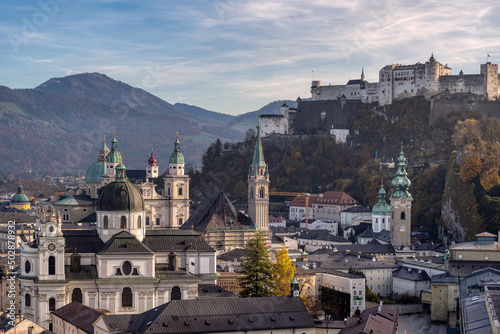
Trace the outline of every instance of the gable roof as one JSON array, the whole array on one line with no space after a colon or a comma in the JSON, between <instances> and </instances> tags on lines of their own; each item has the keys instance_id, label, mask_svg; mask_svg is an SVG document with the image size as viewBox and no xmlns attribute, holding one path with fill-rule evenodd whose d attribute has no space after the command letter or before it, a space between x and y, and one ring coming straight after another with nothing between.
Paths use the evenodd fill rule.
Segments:
<instances>
[{"instance_id":1,"label":"gable roof","mask_svg":"<svg viewBox=\"0 0 500 334\"><path fill-rule=\"evenodd\" d=\"M82 330L86 333L93 334L94 330L93 324L103 313L77 302L72 302L50 313Z\"/></svg>"},{"instance_id":2,"label":"gable roof","mask_svg":"<svg viewBox=\"0 0 500 334\"><path fill-rule=\"evenodd\" d=\"M126 231L123 231L116 234L104 244L102 248L99 250L99 254L121 254L125 253L130 254L154 254L154 252L137 239L136 236Z\"/></svg>"},{"instance_id":3,"label":"gable roof","mask_svg":"<svg viewBox=\"0 0 500 334\"><path fill-rule=\"evenodd\" d=\"M221 191L215 196L206 201L204 205L197 209L193 215L179 228L182 229L191 229L204 232L212 230L223 230L246 229L255 229L255 226L249 217L238 211L227 197L224 192Z\"/></svg>"},{"instance_id":4,"label":"gable roof","mask_svg":"<svg viewBox=\"0 0 500 334\"><path fill-rule=\"evenodd\" d=\"M146 235L142 242L148 248L155 252L172 252L199 251L216 252L214 248L205 240L199 232L188 230L146 230Z\"/></svg>"},{"instance_id":5,"label":"gable roof","mask_svg":"<svg viewBox=\"0 0 500 334\"><path fill-rule=\"evenodd\" d=\"M256 297L254 298L223 298L205 299L175 300L139 315L103 315L102 320L108 328L113 329L112 333L136 333L141 334L164 333L185 333L236 332L266 330L270 328L276 329L297 328L316 328L314 323L300 298L280 297Z\"/></svg>"},{"instance_id":6,"label":"gable roof","mask_svg":"<svg viewBox=\"0 0 500 334\"><path fill-rule=\"evenodd\" d=\"M396 277L402 279L413 281L430 281L431 279L425 270L412 269L412 268L405 267L401 267L401 268L393 272L393 277Z\"/></svg>"},{"instance_id":7,"label":"gable roof","mask_svg":"<svg viewBox=\"0 0 500 334\"><path fill-rule=\"evenodd\" d=\"M63 236L65 240L66 244L65 248L65 252L77 252L81 254L84 253L96 253L103 247L104 243L100 238L96 230L62 230Z\"/></svg>"}]
</instances>

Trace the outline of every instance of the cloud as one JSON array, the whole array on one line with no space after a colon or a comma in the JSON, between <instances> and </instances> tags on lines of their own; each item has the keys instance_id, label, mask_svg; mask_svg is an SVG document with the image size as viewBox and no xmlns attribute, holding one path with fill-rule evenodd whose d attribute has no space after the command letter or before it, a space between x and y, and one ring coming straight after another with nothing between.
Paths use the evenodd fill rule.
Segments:
<instances>
[{"instance_id":1,"label":"cloud","mask_svg":"<svg viewBox=\"0 0 500 334\"><path fill-rule=\"evenodd\" d=\"M496 62L499 44L497 37L499 6L492 0L475 3L471 1L374 1L363 0L343 1L313 0L306 3L296 0L263 1L217 0L213 2L193 1L174 2L157 0L146 3L132 0L124 2L95 0L83 3L70 1L31 38L20 46L17 55L8 49L2 63L3 85L22 87L34 86L54 76L83 72L102 72L114 78L145 89L171 102L181 101L223 112L240 113L256 109L272 100L287 98L308 97L312 69L315 77L325 83L344 84L350 78L358 78L363 65L369 82L378 80L378 72L385 64L424 62L433 51L440 62L447 63L457 72L461 69L466 73L477 73L488 52ZM37 6L20 6L13 0L7 0L3 6L6 14L0 30L4 37L11 28L21 33L24 16L28 18L41 9ZM5 49L7 40L3 39L0 43Z\"/></svg>"}]
</instances>

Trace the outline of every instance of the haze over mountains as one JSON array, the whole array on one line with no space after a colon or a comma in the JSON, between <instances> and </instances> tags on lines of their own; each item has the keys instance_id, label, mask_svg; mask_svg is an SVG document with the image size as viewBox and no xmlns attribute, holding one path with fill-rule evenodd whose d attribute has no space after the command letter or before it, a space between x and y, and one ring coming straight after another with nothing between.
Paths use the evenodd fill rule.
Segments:
<instances>
[{"instance_id":1,"label":"haze over mountains","mask_svg":"<svg viewBox=\"0 0 500 334\"><path fill-rule=\"evenodd\" d=\"M108 147L114 130L125 167L132 169L144 169L152 147L161 171L166 169L169 156L173 149L173 142L178 131L182 150L187 162L197 166L207 146L219 137L222 141L235 141L243 139L245 131L257 124L258 113L279 113L279 106L284 102L294 106L294 101L276 101L256 111L238 116L224 114L185 104L171 104L143 90L98 73L85 73L59 78L53 78L33 89L12 89L0 85L0 176L6 177L10 174L20 174L30 169L39 173L50 172L61 175L65 172L73 173L77 171L83 174L95 160L105 134Z\"/></svg>"}]
</instances>

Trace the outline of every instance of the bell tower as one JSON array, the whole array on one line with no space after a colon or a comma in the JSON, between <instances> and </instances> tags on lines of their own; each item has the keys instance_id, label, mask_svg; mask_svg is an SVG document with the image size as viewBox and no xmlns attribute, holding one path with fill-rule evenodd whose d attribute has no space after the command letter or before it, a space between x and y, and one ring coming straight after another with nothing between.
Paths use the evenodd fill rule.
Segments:
<instances>
[{"instance_id":1,"label":"bell tower","mask_svg":"<svg viewBox=\"0 0 500 334\"><path fill-rule=\"evenodd\" d=\"M165 186L164 191L164 196L168 201L168 217L168 221L163 223L161 227L178 228L188 220L189 216L189 184L190 178L186 175L184 173L185 162L184 157L180 150L180 144L177 133L173 152L170 156L169 161L168 173L164 178L164 182Z\"/></svg>"},{"instance_id":2,"label":"bell tower","mask_svg":"<svg viewBox=\"0 0 500 334\"><path fill-rule=\"evenodd\" d=\"M411 215L412 195L407 191L412 182L408 179L406 169L406 160L402 148L397 160L396 175L391 184L393 191L391 198L390 208L391 214L391 228L390 232L391 243L396 250L401 249L402 246L410 246L411 234Z\"/></svg>"},{"instance_id":3,"label":"bell tower","mask_svg":"<svg viewBox=\"0 0 500 334\"><path fill-rule=\"evenodd\" d=\"M248 214L258 230L268 231L269 229L268 223L269 217L269 177L268 168L265 162L260 133L260 121L257 130L257 136L252 163L249 168L248 181Z\"/></svg>"}]
</instances>

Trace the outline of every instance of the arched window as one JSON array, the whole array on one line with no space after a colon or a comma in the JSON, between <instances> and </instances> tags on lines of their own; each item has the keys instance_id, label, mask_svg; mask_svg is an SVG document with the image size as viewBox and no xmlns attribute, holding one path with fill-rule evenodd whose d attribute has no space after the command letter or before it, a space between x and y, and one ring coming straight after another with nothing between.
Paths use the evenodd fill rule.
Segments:
<instances>
[{"instance_id":1,"label":"arched window","mask_svg":"<svg viewBox=\"0 0 500 334\"><path fill-rule=\"evenodd\" d=\"M146 220L146 225L149 226L150 224L150 219L147 215Z\"/></svg>"},{"instance_id":2,"label":"arched window","mask_svg":"<svg viewBox=\"0 0 500 334\"><path fill-rule=\"evenodd\" d=\"M103 228L106 229L110 228L109 227L109 218L106 214L106 216L104 216L103 224Z\"/></svg>"},{"instance_id":3,"label":"arched window","mask_svg":"<svg viewBox=\"0 0 500 334\"><path fill-rule=\"evenodd\" d=\"M121 216L120 221L120 228L122 229L126 229L127 227L127 220L126 216Z\"/></svg>"},{"instance_id":4,"label":"arched window","mask_svg":"<svg viewBox=\"0 0 500 334\"><path fill-rule=\"evenodd\" d=\"M31 296L30 294L26 294L25 297L25 306L27 307L31 307Z\"/></svg>"},{"instance_id":5,"label":"arched window","mask_svg":"<svg viewBox=\"0 0 500 334\"><path fill-rule=\"evenodd\" d=\"M80 288L74 288L72 294L72 302L77 302L82 303L82 292Z\"/></svg>"},{"instance_id":6,"label":"arched window","mask_svg":"<svg viewBox=\"0 0 500 334\"><path fill-rule=\"evenodd\" d=\"M252 187L250 187L250 198L253 199L254 197L254 188Z\"/></svg>"},{"instance_id":7,"label":"arched window","mask_svg":"<svg viewBox=\"0 0 500 334\"><path fill-rule=\"evenodd\" d=\"M179 287L178 286L174 286L172 289L171 294L171 300L181 300L181 291Z\"/></svg>"},{"instance_id":8,"label":"arched window","mask_svg":"<svg viewBox=\"0 0 500 334\"><path fill-rule=\"evenodd\" d=\"M405 211L401 212L401 220L405 220L405 212L403 212Z\"/></svg>"},{"instance_id":9,"label":"arched window","mask_svg":"<svg viewBox=\"0 0 500 334\"><path fill-rule=\"evenodd\" d=\"M181 186L178 190L178 195L181 196L182 196L183 190Z\"/></svg>"},{"instance_id":10,"label":"arched window","mask_svg":"<svg viewBox=\"0 0 500 334\"><path fill-rule=\"evenodd\" d=\"M259 196L260 198L264 198L265 194L265 190L264 187L261 187L259 190Z\"/></svg>"},{"instance_id":11,"label":"arched window","mask_svg":"<svg viewBox=\"0 0 500 334\"><path fill-rule=\"evenodd\" d=\"M142 223L141 218L142 220L141 216L138 216L137 219L137 228L142 228Z\"/></svg>"},{"instance_id":12,"label":"arched window","mask_svg":"<svg viewBox=\"0 0 500 334\"><path fill-rule=\"evenodd\" d=\"M56 303L55 298L50 298L49 301L49 311L55 311L56 307Z\"/></svg>"},{"instance_id":13,"label":"arched window","mask_svg":"<svg viewBox=\"0 0 500 334\"><path fill-rule=\"evenodd\" d=\"M123 289L122 294L122 307L132 307L133 303L133 297L131 288L127 287Z\"/></svg>"},{"instance_id":14,"label":"arched window","mask_svg":"<svg viewBox=\"0 0 500 334\"><path fill-rule=\"evenodd\" d=\"M70 215L68 214L63 214L62 220L65 222L68 222L70 219Z\"/></svg>"},{"instance_id":15,"label":"arched window","mask_svg":"<svg viewBox=\"0 0 500 334\"><path fill-rule=\"evenodd\" d=\"M55 267L56 263L55 258L54 256L50 256L48 259L48 274L51 275L55 275L56 273L56 269Z\"/></svg>"}]
</instances>

